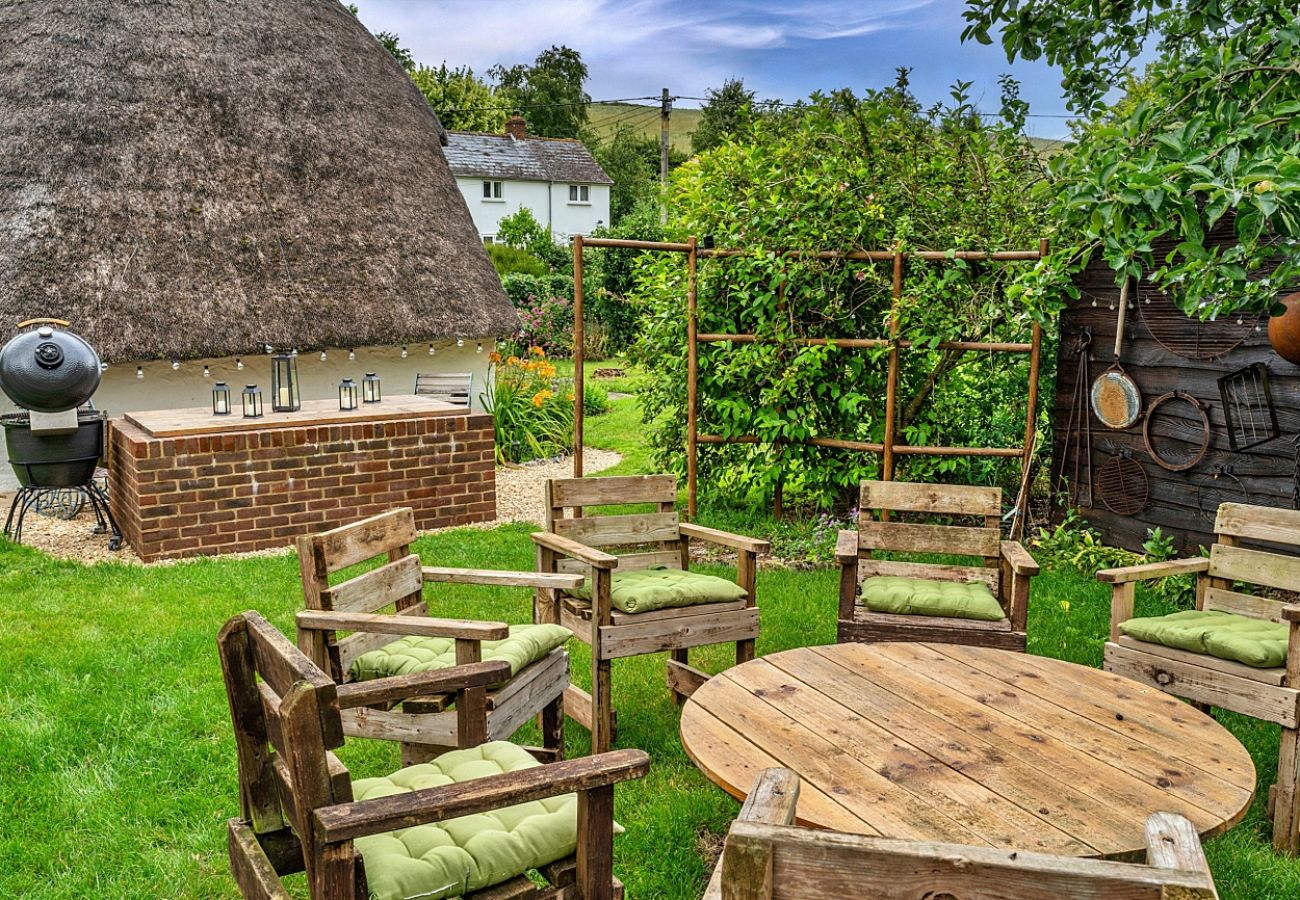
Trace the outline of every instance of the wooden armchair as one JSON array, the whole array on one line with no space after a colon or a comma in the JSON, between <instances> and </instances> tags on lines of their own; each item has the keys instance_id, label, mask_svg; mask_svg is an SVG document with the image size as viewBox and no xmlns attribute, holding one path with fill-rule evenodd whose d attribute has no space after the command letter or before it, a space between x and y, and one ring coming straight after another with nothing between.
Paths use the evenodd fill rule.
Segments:
<instances>
[{"instance_id":1,"label":"wooden armchair","mask_svg":"<svg viewBox=\"0 0 1300 900\"><path fill-rule=\"evenodd\" d=\"M1026 625L1031 578L1040 568L1020 543L1000 539L1001 492L999 488L898 482L863 481L860 490L858 531L840 530L836 552L841 571L838 629L838 642L925 641L994 647L1024 652L1026 644ZM861 600L869 579L892 576L935 584L985 585L1003 611L999 620L873 611ZM959 565L894 561L874 558L877 551L983 557L982 565ZM890 512L982 519L982 526L919 524L889 520Z\"/></svg>"},{"instance_id":2,"label":"wooden armchair","mask_svg":"<svg viewBox=\"0 0 1300 900\"><path fill-rule=\"evenodd\" d=\"M1300 511L1225 502L1218 510L1215 541L1208 558L1198 557L1099 571L1097 580L1112 585L1110 637L1104 648L1105 669L1192 701L1206 709L1216 706L1282 726L1278 776L1269 796L1274 848L1294 855L1300 847L1300 613L1300 605L1244 593L1236 583L1288 591L1300 589L1300 558L1238 545L1243 541L1300 551ZM1196 574L1196 609L1233 614L1264 623L1273 623L1278 640L1285 637L1285 657L1278 666L1262 668L1204 653L1172 648L1125 635L1120 626L1134 618L1135 586L1141 581L1188 573Z\"/></svg>"},{"instance_id":3,"label":"wooden armchair","mask_svg":"<svg viewBox=\"0 0 1300 900\"><path fill-rule=\"evenodd\" d=\"M668 685L678 703L708 677L689 665L688 652L691 647L735 641L737 663L752 659L760 624L754 589L757 555L771 549L768 542L682 522L676 510L676 478L671 475L551 479L545 485L546 531L531 535L537 546L538 570L543 573L578 572L587 575L590 600L538 591L535 619L540 622L559 622L592 647L593 670L591 694L571 685L566 691L565 712L592 730L592 752L603 752L613 744L615 723L611 697L612 659L668 651ZM626 611L615 607L613 592L630 572L647 581L672 580L689 571L692 538L736 550L737 577L734 585L723 581L729 599L641 611ZM613 515L591 514L596 506L654 503L657 512ZM638 548L617 556L598 548Z\"/></svg>"},{"instance_id":4,"label":"wooden armchair","mask_svg":"<svg viewBox=\"0 0 1300 900\"><path fill-rule=\"evenodd\" d=\"M297 615L298 647L342 686L373 673L355 663L366 654L393 647L398 637L441 638L454 643L454 663L467 664L503 652L497 644L485 651L482 641L526 640L532 626L508 626L504 623L430 618L422 595L423 583L432 582L526 587L547 596L582 583L578 575L425 567L409 547L416 537L415 516L410 508L401 508L297 541L306 609ZM398 710L391 705L350 708L342 712L346 735L399 741L404 765L419 762L449 748L473 746L486 740L506 739L531 718L541 715L544 755L556 760L563 755L563 692L568 683L568 657L562 641L569 636L554 628L545 635L547 643L561 642L543 656L492 685L457 696L450 693L409 697ZM467 702L486 708L485 731L466 731L449 706ZM386 557L388 563L332 585L329 575L377 556ZM427 641L413 651L425 653ZM338 631L353 632L339 639ZM377 612L391 606L392 614Z\"/></svg>"},{"instance_id":5,"label":"wooden armchair","mask_svg":"<svg viewBox=\"0 0 1300 900\"><path fill-rule=\"evenodd\" d=\"M1005 898L1009 900L1059 900L1121 897L1136 900L1215 900L1217 893L1196 830L1185 817L1168 813L1155 813L1146 821L1147 864L1071 858L1028 852L1011 852L989 848L891 839L792 827L799 788L799 776L788 769L773 768L762 771L730 832L704 897L708 900L778 900L869 897L873 900L914 900L918 898Z\"/></svg>"},{"instance_id":6,"label":"wooden armchair","mask_svg":"<svg viewBox=\"0 0 1300 900\"><path fill-rule=\"evenodd\" d=\"M245 900L288 900L280 876L305 871L312 900L392 900L406 896L478 898L575 898L605 900L623 895L611 869L613 784L646 775L650 761L643 751L631 750L545 765L536 763L499 774L354 801L353 778L332 751L344 743L343 712L419 694L480 691L510 670L507 662L482 662L356 685L338 685L256 612L246 612L233 617L221 631L218 642L237 748L241 815L228 823L228 849L232 874ZM541 890L523 872L494 874L477 879L496 883L463 892L464 884L413 885L410 865L395 877L387 848L367 838L577 792L577 853L533 865L549 884ZM465 726L477 714L464 704L458 709ZM471 885L475 876L462 870L458 876Z\"/></svg>"}]
</instances>

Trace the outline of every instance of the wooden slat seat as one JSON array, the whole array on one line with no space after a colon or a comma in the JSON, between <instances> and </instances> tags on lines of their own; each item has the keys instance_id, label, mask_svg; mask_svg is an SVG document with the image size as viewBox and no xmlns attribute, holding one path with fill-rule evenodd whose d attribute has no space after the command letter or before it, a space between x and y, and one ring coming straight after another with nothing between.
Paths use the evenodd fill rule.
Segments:
<instances>
[{"instance_id":1,"label":"wooden slat seat","mask_svg":"<svg viewBox=\"0 0 1300 900\"><path fill-rule=\"evenodd\" d=\"M418 396L426 396L459 406L469 408L472 403L472 391L473 377L472 373L439 373L433 374L421 373L416 376L414 394Z\"/></svg>"},{"instance_id":2,"label":"wooden slat seat","mask_svg":"<svg viewBox=\"0 0 1300 900\"><path fill-rule=\"evenodd\" d=\"M689 648L715 643L735 643L738 663L752 658L760 622L755 596L756 556L769 548L768 542L681 522L676 508L677 488L675 475L653 475L550 480L545 484L546 531L531 535L537 545L538 569L544 573L572 572L584 575L593 599L589 601L570 596L537 596L535 620L562 623L592 648L592 692L569 686L564 712L592 730L593 749L599 751L612 747L615 720L610 687L613 659L669 650L667 685L678 703L708 677L689 665ZM630 613L612 607L611 574L661 566L682 570L690 569L689 542L694 538L736 550L737 582L746 595L738 600ZM648 512L599 514L598 507L650 504Z\"/></svg>"},{"instance_id":3,"label":"wooden slat seat","mask_svg":"<svg viewBox=\"0 0 1300 900\"><path fill-rule=\"evenodd\" d=\"M503 623L429 618L422 591L426 582L528 587L551 596L582 583L579 576L423 566L410 546L416 537L414 514L409 508L401 508L297 541L306 609L298 615L298 642L311 659L341 685L350 685L352 663L365 653L382 648L405 635L453 638L457 663L475 662L483 657L482 641L506 638L508 627ZM342 712L346 734L400 742L404 764L422 761L450 748L475 745L486 739L505 739L530 719L541 716L544 745L534 752L543 759L559 759L563 751L563 697L568 684L568 654L561 646L522 668L503 683L458 696L425 694L406 698L400 707L360 707ZM460 734L461 720L451 706L468 702L484 707L486 724L483 733ZM332 585L330 575L377 557L388 561Z\"/></svg>"},{"instance_id":4,"label":"wooden slat seat","mask_svg":"<svg viewBox=\"0 0 1300 900\"><path fill-rule=\"evenodd\" d=\"M1295 855L1300 847L1300 606L1250 592L1253 586L1293 592L1300 584L1300 558L1278 552L1279 548L1300 554L1300 511L1225 502L1219 509L1215 527L1217 538L1207 558L1198 557L1099 571L1096 578L1112 588L1110 638L1103 649L1106 669L1191 701L1204 709L1216 706L1282 726L1277 781L1270 795L1274 848ZM1286 665L1278 668L1256 668L1229 660L1140 641L1121 633L1120 625L1134 617L1136 585L1144 580L1190 574L1196 578L1196 609L1221 611L1289 626Z\"/></svg>"},{"instance_id":5,"label":"wooden slat seat","mask_svg":"<svg viewBox=\"0 0 1300 900\"><path fill-rule=\"evenodd\" d=\"M960 643L1024 651L1030 580L1039 568L1021 544L1000 539L1001 491L995 487L867 481L861 482L857 531L840 531L836 554L841 570L837 641L916 641ZM868 611L861 598L864 582L876 576L896 576L934 582L982 584L995 596L1004 613L1002 620L990 621L952 617ZM880 558L881 552L980 558L981 564L956 564ZM975 521L979 524L935 524L934 517ZM924 517L927 521L899 521L899 516Z\"/></svg>"}]
</instances>

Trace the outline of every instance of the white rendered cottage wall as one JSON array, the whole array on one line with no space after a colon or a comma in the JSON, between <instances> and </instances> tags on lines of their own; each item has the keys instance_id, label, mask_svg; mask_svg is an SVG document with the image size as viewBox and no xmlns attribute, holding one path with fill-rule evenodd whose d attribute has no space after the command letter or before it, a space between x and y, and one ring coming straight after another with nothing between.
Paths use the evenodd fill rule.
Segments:
<instances>
[{"instance_id":1,"label":"white rendered cottage wall","mask_svg":"<svg viewBox=\"0 0 1300 900\"><path fill-rule=\"evenodd\" d=\"M458 177L457 182L480 236L496 238L499 220L515 213L522 207L527 207L539 223L550 228L557 242L567 243L574 234L588 235L599 225L609 226L610 189L608 185L588 185L589 202L569 202L569 184L537 181L506 180L502 182L502 195L500 199L483 197L483 178Z\"/></svg>"},{"instance_id":2,"label":"white rendered cottage wall","mask_svg":"<svg viewBox=\"0 0 1300 900\"><path fill-rule=\"evenodd\" d=\"M473 373L471 404L476 411L484 408L480 396L486 390L489 354L496 348L494 338L466 339L459 348L454 341L435 341L435 355L428 355L428 343L407 345L407 358L401 358L401 346L356 348L356 360L348 360L348 350L330 348L323 362L319 352L302 352L297 358L302 400L338 398L337 384L346 376L358 381L368 371L380 376L384 395L412 394L417 373ZM176 371L168 361L114 364L105 371L93 405L113 416L136 411L211 406L212 385L223 380L230 386L237 416L239 407L239 392L246 384L255 383L263 389L266 408L270 409L270 356L262 354L241 357L245 368L239 371L235 358L184 361ZM0 492L18 488L4 444L0 441ZM17 408L0 392L0 412L12 412ZM137 364L143 369L144 378L136 378ZM209 378L202 377L205 363L209 368Z\"/></svg>"}]
</instances>

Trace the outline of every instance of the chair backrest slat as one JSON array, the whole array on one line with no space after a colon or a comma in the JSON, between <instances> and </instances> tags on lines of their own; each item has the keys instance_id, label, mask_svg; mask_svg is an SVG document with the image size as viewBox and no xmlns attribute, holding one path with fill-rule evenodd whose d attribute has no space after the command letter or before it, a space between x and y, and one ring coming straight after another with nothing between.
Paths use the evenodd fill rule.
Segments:
<instances>
[{"instance_id":1,"label":"chair backrest slat","mask_svg":"<svg viewBox=\"0 0 1300 900\"><path fill-rule=\"evenodd\" d=\"M863 549L888 551L951 554L968 556L995 557L999 554L1001 536L998 529L959 526L880 522L863 519L859 525L860 545Z\"/></svg>"},{"instance_id":2,"label":"chair backrest slat","mask_svg":"<svg viewBox=\"0 0 1300 900\"><path fill-rule=\"evenodd\" d=\"M645 503L675 503L677 492L676 477L671 475L648 475L644 476L610 476L568 479L554 479L550 481L551 488L550 505L553 510L576 507Z\"/></svg>"},{"instance_id":3,"label":"chair backrest slat","mask_svg":"<svg viewBox=\"0 0 1300 900\"><path fill-rule=\"evenodd\" d=\"M326 610L371 613L393 604L402 599L421 592L423 587L420 558L412 553L336 585L321 590L321 608Z\"/></svg>"},{"instance_id":4,"label":"chair backrest slat","mask_svg":"<svg viewBox=\"0 0 1300 900\"><path fill-rule=\"evenodd\" d=\"M471 403L473 373L418 373L416 379L414 393L419 396L427 396L460 406L469 407Z\"/></svg>"},{"instance_id":5,"label":"chair backrest slat","mask_svg":"<svg viewBox=\"0 0 1300 900\"><path fill-rule=\"evenodd\" d=\"M327 575L376 556L411 544L417 536L413 509L403 507L315 535L306 536L302 539L311 545L320 558L324 560Z\"/></svg>"},{"instance_id":6,"label":"chair backrest slat","mask_svg":"<svg viewBox=\"0 0 1300 900\"><path fill-rule=\"evenodd\" d=\"M868 480L861 483L859 509L867 509L969 516L997 516L1001 514L1001 490L995 487L874 481Z\"/></svg>"},{"instance_id":7,"label":"chair backrest slat","mask_svg":"<svg viewBox=\"0 0 1300 900\"><path fill-rule=\"evenodd\" d=\"M1254 596L1211 586L1204 587L1203 610L1220 611L1246 616L1251 618L1281 623L1283 603L1269 598Z\"/></svg>"},{"instance_id":8,"label":"chair backrest slat","mask_svg":"<svg viewBox=\"0 0 1300 900\"><path fill-rule=\"evenodd\" d=\"M1262 551L1216 543L1211 549L1210 562L1207 574L1211 577L1238 581L1290 591L1300 585L1300 558Z\"/></svg>"},{"instance_id":9,"label":"chair backrest slat","mask_svg":"<svg viewBox=\"0 0 1300 900\"><path fill-rule=\"evenodd\" d=\"M679 517L676 512L660 513L585 516L571 519L557 519L554 523L554 533L593 547L620 545L636 545L680 540Z\"/></svg>"},{"instance_id":10,"label":"chair backrest slat","mask_svg":"<svg viewBox=\"0 0 1300 900\"><path fill-rule=\"evenodd\" d=\"M872 559L863 559L859 561L859 579L876 576L897 576L929 580L948 581L963 583L977 581L985 583L996 596L1000 582L1000 573L998 568L988 567L945 565Z\"/></svg>"},{"instance_id":11,"label":"chair backrest slat","mask_svg":"<svg viewBox=\"0 0 1300 900\"><path fill-rule=\"evenodd\" d=\"M1218 535L1290 546L1300 548L1300 510L1265 507L1236 503L1224 503L1219 508L1216 520L1215 530Z\"/></svg>"}]
</instances>

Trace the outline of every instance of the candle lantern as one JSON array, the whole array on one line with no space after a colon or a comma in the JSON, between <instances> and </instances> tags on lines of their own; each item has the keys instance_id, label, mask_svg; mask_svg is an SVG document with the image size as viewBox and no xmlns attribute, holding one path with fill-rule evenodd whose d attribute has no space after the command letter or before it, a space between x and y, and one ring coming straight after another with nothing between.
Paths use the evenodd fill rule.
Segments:
<instances>
[{"instance_id":1,"label":"candle lantern","mask_svg":"<svg viewBox=\"0 0 1300 900\"><path fill-rule=\"evenodd\" d=\"M344 411L357 409L358 404L358 385L350 378L344 378L339 385L339 408Z\"/></svg>"},{"instance_id":2,"label":"candle lantern","mask_svg":"<svg viewBox=\"0 0 1300 900\"><path fill-rule=\"evenodd\" d=\"M221 416L231 414L231 392L229 387L225 382L219 381L215 383L212 392L212 398L213 414Z\"/></svg>"},{"instance_id":3,"label":"candle lantern","mask_svg":"<svg viewBox=\"0 0 1300 900\"><path fill-rule=\"evenodd\" d=\"M278 412L292 412L300 409L300 400L298 376L295 356L288 351L279 351L272 358L272 410Z\"/></svg>"},{"instance_id":4,"label":"candle lantern","mask_svg":"<svg viewBox=\"0 0 1300 900\"><path fill-rule=\"evenodd\" d=\"M241 393L243 410L243 417L248 418L260 418L264 412L262 391L254 384L248 384Z\"/></svg>"},{"instance_id":5,"label":"candle lantern","mask_svg":"<svg viewBox=\"0 0 1300 900\"><path fill-rule=\"evenodd\" d=\"M367 373L362 380L361 390L363 403L376 403L380 402L382 398L381 387L381 379L374 373Z\"/></svg>"}]
</instances>

